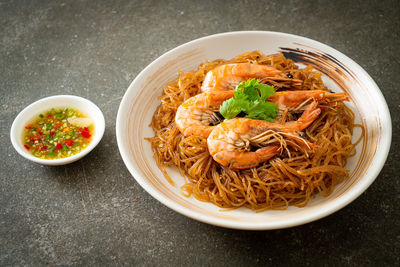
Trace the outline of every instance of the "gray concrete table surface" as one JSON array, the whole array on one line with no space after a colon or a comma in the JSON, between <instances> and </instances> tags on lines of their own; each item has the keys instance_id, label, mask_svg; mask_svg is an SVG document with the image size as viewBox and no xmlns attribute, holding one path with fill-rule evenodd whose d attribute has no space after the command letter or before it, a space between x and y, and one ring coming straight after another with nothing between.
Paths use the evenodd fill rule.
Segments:
<instances>
[{"instance_id":1,"label":"gray concrete table surface","mask_svg":"<svg viewBox=\"0 0 400 267\"><path fill-rule=\"evenodd\" d=\"M289 266L295 265L356 266L399 266L400 230L399 220L400 104L399 89L400 1L210 1L86 1L0 1L0 88L1 92L0 115L1 178L0 183L0 265L128 265L151 266ZM385 96L391 112L393 127L393 141L389 157L380 175L368 190L352 203L336 213L318 221L292 228L272 231L244 231L225 229L201 223L183 216L169 209L154 199L140 187L127 170L119 154L115 136L115 121L120 101L129 84L142 69L163 53L185 42L211 34L239 30L264 30L291 33L315 39L333 47L355 60L372 76ZM63 167L46 167L24 160L12 147L9 136L12 121L25 106L43 97L58 94L74 94L88 98L98 105L105 114L106 130L103 139L97 148L82 160Z\"/></svg>"}]
</instances>

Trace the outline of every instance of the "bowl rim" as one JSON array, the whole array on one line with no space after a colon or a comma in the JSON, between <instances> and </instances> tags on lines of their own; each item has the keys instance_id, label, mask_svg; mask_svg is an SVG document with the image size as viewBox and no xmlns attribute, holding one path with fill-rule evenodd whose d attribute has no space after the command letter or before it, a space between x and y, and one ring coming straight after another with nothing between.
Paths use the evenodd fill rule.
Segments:
<instances>
[{"instance_id":1,"label":"bowl rim","mask_svg":"<svg viewBox=\"0 0 400 267\"><path fill-rule=\"evenodd\" d=\"M190 218L209 224L227 228L246 230L264 230L281 229L300 225L323 218L339 210L349 204L361 195L373 182L378 176L383 167L388 155L390 149L392 137L392 126L389 109L382 93L377 85L370 75L357 63L341 52L327 45L315 40L302 36L286 33L270 31L235 31L214 34L198 38L180 45L164 53L149 64L139 73L126 90L119 107L116 120L116 134L118 147L122 158L126 166L135 180L152 196L163 204L175 211ZM144 180L141 175L129 161L129 154L127 150L123 145L123 135L122 131L124 122L123 119L124 106L129 107L127 96L132 89L146 75L147 71L151 70L175 53L198 42L210 39L222 37L230 35L247 35L249 34L276 35L305 40L308 43L314 44L326 50L332 51L337 55L346 60L346 65L350 65L358 71L363 77L367 79L366 83L370 83L378 97L377 101L381 104L383 113L387 116L383 117L384 125L386 131L382 131L382 136L378 151L374 157L374 168L350 190L330 203L325 209L320 209L305 216L296 217L284 222L269 222L252 225L248 225L247 222L231 221L201 214L181 206L159 192Z\"/></svg>"},{"instance_id":2,"label":"bowl rim","mask_svg":"<svg viewBox=\"0 0 400 267\"><path fill-rule=\"evenodd\" d=\"M15 117L10 130L10 136L11 142L14 148L20 155L29 160L39 164L53 166L69 164L80 159L85 156L95 148L101 140L104 134L105 128L105 121L103 113L98 106L91 101L80 96L72 95L55 95L42 98L28 105ZM69 103L80 103L85 105L92 109L95 112L97 119L92 118L96 130L89 145L80 152L69 157L58 159L42 159L34 156L21 147L18 140L22 129L17 125L23 125L30 120L26 118L32 119L32 114L28 115L31 110L43 104L43 111L47 110L51 108L51 101L61 100L65 101L65 106L68 107Z\"/></svg>"}]
</instances>

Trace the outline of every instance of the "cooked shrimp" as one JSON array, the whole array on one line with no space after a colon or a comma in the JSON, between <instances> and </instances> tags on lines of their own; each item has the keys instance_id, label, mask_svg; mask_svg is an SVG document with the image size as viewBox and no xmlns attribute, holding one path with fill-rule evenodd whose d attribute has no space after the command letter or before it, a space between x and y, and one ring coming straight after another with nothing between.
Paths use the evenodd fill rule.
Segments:
<instances>
[{"instance_id":1,"label":"cooked shrimp","mask_svg":"<svg viewBox=\"0 0 400 267\"><path fill-rule=\"evenodd\" d=\"M233 97L233 91L222 91L220 92L212 92L199 94L188 99L178 107L175 119L175 121L178 128L184 136L193 135L198 135L207 138L214 127L217 124L223 119L219 115L219 108L223 101Z\"/></svg>"},{"instance_id":2,"label":"cooked shrimp","mask_svg":"<svg viewBox=\"0 0 400 267\"><path fill-rule=\"evenodd\" d=\"M319 115L321 111L316 101L313 101L306 109L302 116L296 121L292 121L284 124L272 123L267 121L242 118L238 118L225 121L214 128L207 139L208 148L211 155L215 161L226 167L237 169L244 169L254 167L270 159L285 149L290 157L290 152L287 147L288 145L306 153L311 149L311 145L297 134L309 126ZM256 151L252 151L255 147Z\"/></svg>"},{"instance_id":3,"label":"cooked shrimp","mask_svg":"<svg viewBox=\"0 0 400 267\"><path fill-rule=\"evenodd\" d=\"M268 65L264 65L248 63L233 63L219 66L209 71L206 75L201 88L202 92L213 91L219 91L234 90L235 88L240 82L245 81L251 78L259 78L261 81L271 79L275 77L281 80L289 80L298 85L302 83L302 80L290 79L285 76L284 72L273 67Z\"/></svg>"},{"instance_id":4,"label":"cooked shrimp","mask_svg":"<svg viewBox=\"0 0 400 267\"><path fill-rule=\"evenodd\" d=\"M320 104L322 101L329 102L336 102L349 101L349 96L345 93L331 93L326 91L318 90L306 90L304 91L283 91L275 93L275 95L268 98L267 100L276 104L279 110L278 116L276 117L276 121L281 121L283 124L288 118L293 118L293 114L298 113L304 112L307 108L311 102L316 102Z\"/></svg>"},{"instance_id":5,"label":"cooked shrimp","mask_svg":"<svg viewBox=\"0 0 400 267\"><path fill-rule=\"evenodd\" d=\"M310 102L314 100L318 102L325 100L331 102L340 102L349 100L347 93L331 93L327 91L319 90L300 90L298 91L284 91L276 92L275 95L269 97L267 100L276 104L279 109L287 109L290 111L296 111L294 112L304 111L306 107Z\"/></svg>"}]
</instances>

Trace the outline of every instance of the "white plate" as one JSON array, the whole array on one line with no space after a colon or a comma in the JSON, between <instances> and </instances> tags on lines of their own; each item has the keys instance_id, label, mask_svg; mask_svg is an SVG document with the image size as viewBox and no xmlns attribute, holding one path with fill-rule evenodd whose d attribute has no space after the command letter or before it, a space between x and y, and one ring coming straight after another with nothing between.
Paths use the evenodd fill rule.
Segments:
<instances>
[{"instance_id":1,"label":"white plate","mask_svg":"<svg viewBox=\"0 0 400 267\"><path fill-rule=\"evenodd\" d=\"M378 87L368 74L356 63L346 56L331 47L310 39L294 35L275 32L247 31L218 34L198 39L182 45L164 54L149 65L136 77L127 90L121 102L117 116L116 131L119 150L126 166L138 183L150 194L165 205L178 212L191 218L207 223L219 226L238 229L259 230L285 228L310 222L331 214L348 204L365 191L378 175L387 157L391 142L391 121L387 105ZM349 179L338 185L329 197L318 196L312 199L305 208L290 207L282 212L274 210L257 213L246 208L223 212L215 205L198 201L193 197L187 198L180 194L180 187L183 183L183 179L175 168L169 168L168 171L176 185L172 187L164 177L154 161L150 143L143 138L154 136L149 124L156 108L160 103L157 97L161 95L165 84L176 79L178 71L191 71L196 69L201 63L221 58L230 59L240 54L260 49L265 55L284 51L286 56L306 65L311 64L325 74L323 78L329 88L335 91L346 91L352 100L349 105L356 115L356 123L361 123L365 129L365 139L358 145L356 156L350 158L346 167L350 172ZM359 137L361 131L354 131L354 140Z\"/></svg>"}]
</instances>

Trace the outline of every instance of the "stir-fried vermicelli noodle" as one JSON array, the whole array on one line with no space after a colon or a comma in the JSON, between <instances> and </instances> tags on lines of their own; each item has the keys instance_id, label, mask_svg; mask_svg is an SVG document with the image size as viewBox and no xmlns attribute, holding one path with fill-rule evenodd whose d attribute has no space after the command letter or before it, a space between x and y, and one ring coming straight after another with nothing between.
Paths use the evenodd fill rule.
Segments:
<instances>
[{"instance_id":1,"label":"stir-fried vermicelli noodle","mask_svg":"<svg viewBox=\"0 0 400 267\"><path fill-rule=\"evenodd\" d=\"M157 108L151 123L155 136L148 139L151 143L155 158L158 165L171 184L172 181L165 170L164 166L177 166L185 180L185 184L181 187L181 192L186 196L193 196L200 201L211 202L220 207L228 209L244 206L257 211L268 209L284 209L291 205L301 207L305 206L313 195L318 193L324 196L329 195L335 186L348 176L348 171L344 168L347 158L355 154L355 144L351 143L354 124L354 114L342 101L323 101L317 104L321 109L321 113L315 121L301 133L301 139L311 145L313 149L294 149L284 141L285 149L281 149L279 154L255 167L240 170L222 166L213 159L209 152L207 144L207 138L195 135L183 136L175 123L175 117L178 107L189 98L201 93L201 86L207 72L223 64L248 62L253 63L270 65L284 72L290 79L272 79L266 78L260 81L272 85L277 91L294 90L328 90L321 80L321 74L313 70L311 66L301 69L290 60L279 54L266 56L258 50L240 55L230 60L217 60L200 65L196 71L178 74L178 79L167 84L161 97L161 105ZM279 114L278 120L282 122L298 119L294 115L286 111ZM272 133L276 139L283 140L286 136ZM303 83L292 83L291 79L301 80Z\"/></svg>"}]
</instances>

